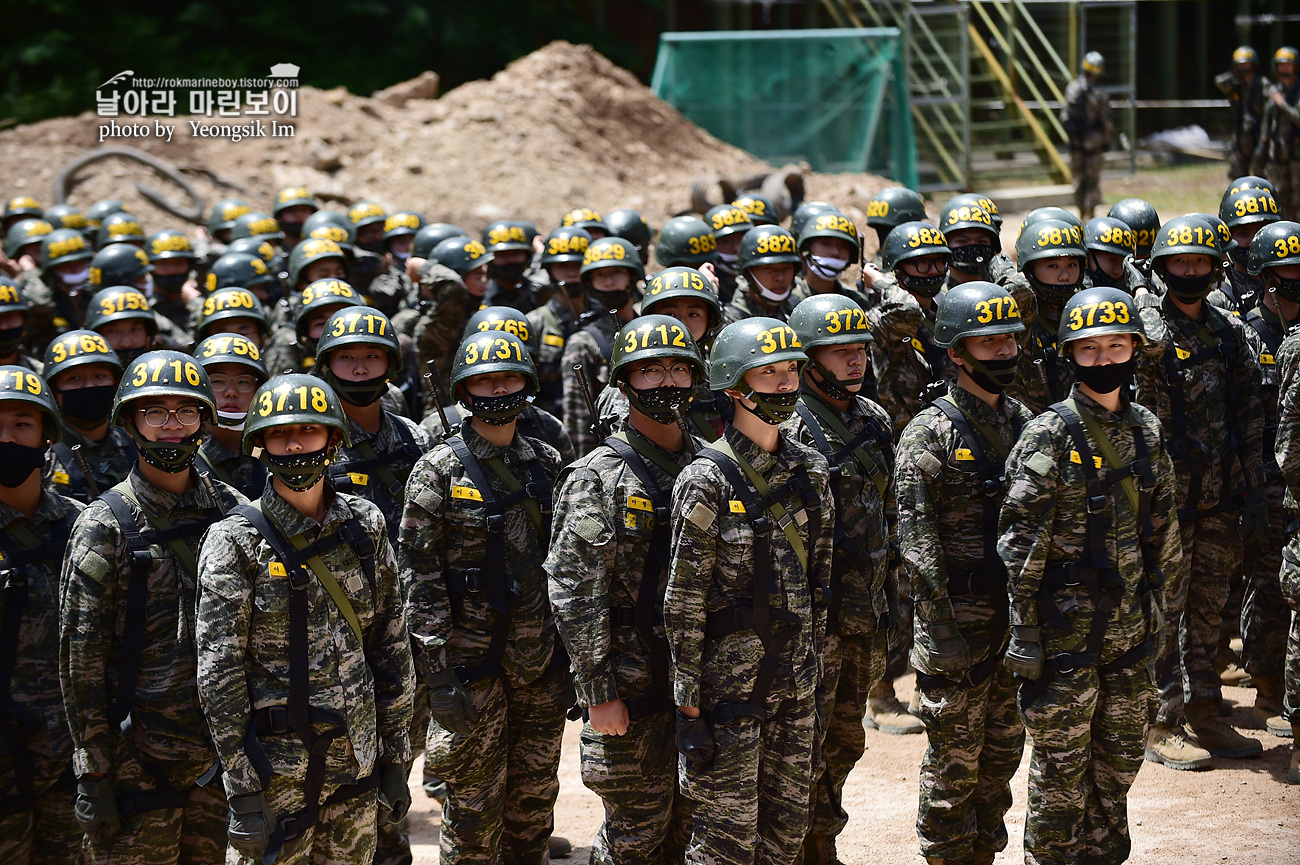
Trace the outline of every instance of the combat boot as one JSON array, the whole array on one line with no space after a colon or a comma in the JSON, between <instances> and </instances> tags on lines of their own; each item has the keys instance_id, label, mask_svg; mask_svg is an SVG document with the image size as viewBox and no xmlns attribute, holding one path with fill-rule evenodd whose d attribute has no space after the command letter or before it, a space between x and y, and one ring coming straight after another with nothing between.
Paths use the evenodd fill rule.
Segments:
<instances>
[{"instance_id":1,"label":"combat boot","mask_svg":"<svg viewBox=\"0 0 1300 865\"><path fill-rule=\"evenodd\" d=\"M1180 770L1198 770L1210 767L1211 755L1209 751L1188 743L1180 730L1153 726L1149 729L1144 757L1149 761Z\"/></svg>"},{"instance_id":2,"label":"combat boot","mask_svg":"<svg viewBox=\"0 0 1300 865\"><path fill-rule=\"evenodd\" d=\"M925 729L922 721L910 715L907 710L893 694L883 697L871 696L867 702L867 710L864 722L866 726L878 729L883 733L901 735L921 733Z\"/></svg>"},{"instance_id":3,"label":"combat boot","mask_svg":"<svg viewBox=\"0 0 1300 865\"><path fill-rule=\"evenodd\" d=\"M969 862L973 865L993 865L996 854L992 851L980 851L976 850Z\"/></svg>"},{"instance_id":4,"label":"combat boot","mask_svg":"<svg viewBox=\"0 0 1300 865\"><path fill-rule=\"evenodd\" d=\"M805 839L803 847L803 865L841 865L837 857L837 851L834 837L820 834L810 833Z\"/></svg>"},{"instance_id":5,"label":"combat boot","mask_svg":"<svg viewBox=\"0 0 1300 865\"><path fill-rule=\"evenodd\" d=\"M562 836L552 835L548 840L548 851L550 859L566 859L570 857L572 853L572 844L568 839Z\"/></svg>"},{"instance_id":6,"label":"combat boot","mask_svg":"<svg viewBox=\"0 0 1300 865\"><path fill-rule=\"evenodd\" d=\"M1284 685L1281 677L1272 677L1268 678L1254 677L1257 692L1253 710L1254 715L1263 723L1268 732L1273 735L1285 738L1291 737L1291 725L1281 717L1283 706Z\"/></svg>"},{"instance_id":7,"label":"combat boot","mask_svg":"<svg viewBox=\"0 0 1300 865\"><path fill-rule=\"evenodd\" d=\"M1184 728L1188 741L1210 752L1213 756L1237 759L1258 756L1264 750L1260 741L1242 735L1219 717L1216 704L1210 700L1187 703L1186 710L1188 721Z\"/></svg>"}]
</instances>

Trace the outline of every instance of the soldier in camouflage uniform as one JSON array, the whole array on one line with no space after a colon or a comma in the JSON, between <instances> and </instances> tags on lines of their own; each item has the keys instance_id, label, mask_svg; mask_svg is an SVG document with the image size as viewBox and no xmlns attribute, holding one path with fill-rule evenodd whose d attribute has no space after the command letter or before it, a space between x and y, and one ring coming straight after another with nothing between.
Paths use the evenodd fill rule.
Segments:
<instances>
[{"instance_id":1,"label":"soldier in camouflage uniform","mask_svg":"<svg viewBox=\"0 0 1300 865\"><path fill-rule=\"evenodd\" d=\"M592 845L592 861L602 865L680 862L689 828L689 807L677 793L677 769L667 644L657 622L662 607L671 539L669 504L673 482L704 442L688 442L674 415L689 405L693 382L705 376L698 350L683 325L664 314L634 318L616 337L611 364L611 386L624 392L629 402L628 426L566 470L558 491L552 541L546 564L555 619L573 662L576 691L586 722L581 740L582 782L602 798L606 817Z\"/></svg>"},{"instance_id":2,"label":"soldier in camouflage uniform","mask_svg":"<svg viewBox=\"0 0 1300 865\"><path fill-rule=\"evenodd\" d=\"M1148 742L1147 758L1178 769L1208 767L1210 755L1240 757L1260 754L1260 742L1238 734L1219 717L1220 679L1215 665L1222 611L1228 598L1228 579L1241 568L1243 543L1256 545L1267 531L1268 513L1262 461L1263 410L1260 404L1260 350L1239 320L1203 300L1220 271L1221 256L1212 229L1196 216L1171 219L1159 231L1152 254L1153 281L1162 284L1161 300L1140 310L1147 343L1138 360L1135 398L1160 418L1177 475L1176 490L1185 561L1181 581L1172 581L1166 591L1170 625L1156 660L1160 699ZM1186 718L1186 740L1178 731Z\"/></svg>"},{"instance_id":3,"label":"soldier in camouflage uniform","mask_svg":"<svg viewBox=\"0 0 1300 865\"><path fill-rule=\"evenodd\" d=\"M836 839L849 821L842 804L843 785L865 750L864 717L871 692L884 676L887 659L887 632L897 591L889 572L889 548L892 532L887 515L894 513L892 423L883 407L861 395L871 366L866 344L872 340L864 311L850 298L831 293L802 300L789 319L810 361L803 369L800 401L793 416L782 428L798 442L816 448L831 465L835 510L830 595L819 698L820 734L816 743L811 825L804 847L804 865L837 865Z\"/></svg>"},{"instance_id":4,"label":"soldier in camouflage uniform","mask_svg":"<svg viewBox=\"0 0 1300 865\"><path fill-rule=\"evenodd\" d=\"M718 283L717 290L719 295L731 297L734 293L740 271L739 262L739 248L745 235L755 227L745 210L734 204L721 204L710 208L704 215L704 221L709 227L717 243L717 259L713 264Z\"/></svg>"},{"instance_id":5,"label":"soldier in camouflage uniform","mask_svg":"<svg viewBox=\"0 0 1300 865\"><path fill-rule=\"evenodd\" d=\"M35 348L49 344L57 334L82 327L90 296L90 262L94 254L81 231L74 228L56 228L42 238L38 269L24 271L17 281L31 307L30 337Z\"/></svg>"},{"instance_id":6,"label":"soldier in camouflage uniform","mask_svg":"<svg viewBox=\"0 0 1300 865\"><path fill-rule=\"evenodd\" d=\"M362 305L359 292L344 279L343 251L331 241L312 238L298 245L290 258L290 289L288 297L288 316L284 325L274 332L264 351L264 359L271 374L310 371L315 359L315 341L319 336L318 328L339 305Z\"/></svg>"},{"instance_id":7,"label":"soldier in camouflage uniform","mask_svg":"<svg viewBox=\"0 0 1300 865\"><path fill-rule=\"evenodd\" d=\"M1248 173L1258 140L1265 106L1265 93L1271 83L1268 78L1257 73L1258 55L1254 47L1243 45L1235 49L1232 54L1232 69L1216 76L1214 80L1215 85L1228 99L1234 115L1234 133L1232 151L1229 159L1228 176L1232 179Z\"/></svg>"},{"instance_id":8,"label":"soldier in camouflage uniform","mask_svg":"<svg viewBox=\"0 0 1300 865\"><path fill-rule=\"evenodd\" d=\"M193 325L194 338L197 343L214 334L238 334L256 345L261 353L265 348L270 337L271 324L263 305L254 290L246 287L229 286L212 291L201 299Z\"/></svg>"},{"instance_id":9,"label":"soldier in camouflage uniform","mask_svg":"<svg viewBox=\"0 0 1300 865\"><path fill-rule=\"evenodd\" d=\"M1234 311L1245 315L1263 299L1265 287L1259 276L1249 273L1249 257L1252 241L1262 227L1280 220L1277 203L1266 189L1241 189L1235 192L1227 191L1220 202L1218 218L1229 234L1228 253L1232 263L1226 272L1229 284L1220 289L1230 293Z\"/></svg>"},{"instance_id":10,"label":"soldier in camouflage uniform","mask_svg":"<svg viewBox=\"0 0 1300 865\"><path fill-rule=\"evenodd\" d=\"M315 377L293 374L270 381L256 391L242 441L245 454L258 450L272 477L259 502L238 508L206 533L199 561L198 617L195 634L203 709L225 772L224 783L229 802L227 863L261 863L265 853L279 863L370 862L375 855L376 825L401 821L411 801L406 777L412 754L408 736L414 675L395 561L382 513L369 501L335 491L324 477L335 449L348 441L347 422L333 389Z\"/></svg>"},{"instance_id":11,"label":"soldier in camouflage uniform","mask_svg":"<svg viewBox=\"0 0 1300 865\"><path fill-rule=\"evenodd\" d=\"M247 338L236 334L219 334L204 339L195 349L194 355L208 374L216 403L216 419L199 449L196 459L197 469L234 488L250 499L259 498L264 488L267 475L266 468L260 461L242 453L242 434L254 393L269 377L257 346Z\"/></svg>"},{"instance_id":12,"label":"soldier in camouflage uniform","mask_svg":"<svg viewBox=\"0 0 1300 865\"><path fill-rule=\"evenodd\" d=\"M76 817L86 834L87 848L96 863L217 863L223 861L225 797L214 779L221 769L200 707L194 640L197 583L196 556L202 532L230 508L247 502L241 494L220 482L200 483L193 470L194 457L216 409L207 376L192 356L160 350L142 355L125 374L114 405L113 420L126 428L141 457L126 480L106 491L81 514L73 529L62 573L60 676L75 748L74 769L78 778Z\"/></svg>"},{"instance_id":13,"label":"soldier in camouflage uniform","mask_svg":"<svg viewBox=\"0 0 1300 865\"><path fill-rule=\"evenodd\" d=\"M566 343L561 363L563 390L563 422L578 456L586 456L599 442L600 436L591 429L596 419L586 401L579 377L584 375L594 401L609 382L609 366L616 329L636 316L631 292L645 276L641 260L634 246L624 238L607 237L591 242L585 254L580 276L594 303L599 303L608 314L594 317L590 323L576 331Z\"/></svg>"},{"instance_id":14,"label":"soldier in camouflage uniform","mask_svg":"<svg viewBox=\"0 0 1300 865\"><path fill-rule=\"evenodd\" d=\"M421 295L429 301L412 330L417 357L422 369L432 369L437 377L440 391L445 394L449 391L449 376L468 318L481 307L488 285L487 266L493 258L479 242L466 236L445 239L434 248L431 258L418 267L418 279ZM432 408L435 392L431 387L425 394L425 407Z\"/></svg>"},{"instance_id":15,"label":"soldier in camouflage uniform","mask_svg":"<svg viewBox=\"0 0 1300 865\"><path fill-rule=\"evenodd\" d=\"M793 235L778 225L767 225L748 231L739 248L736 290L730 301L722 307L722 321L724 325L754 317L769 317L785 321L796 303L792 295L801 260Z\"/></svg>"},{"instance_id":16,"label":"soldier in camouflage uniform","mask_svg":"<svg viewBox=\"0 0 1300 865\"><path fill-rule=\"evenodd\" d=\"M1086 255L1086 264L1083 276L1085 288L1107 286L1128 289L1126 275L1125 260L1135 254L1134 234L1130 227L1114 217L1103 216L1089 219L1083 227L1083 238Z\"/></svg>"},{"instance_id":17,"label":"soldier in camouflage uniform","mask_svg":"<svg viewBox=\"0 0 1300 865\"><path fill-rule=\"evenodd\" d=\"M1281 399L1280 375L1285 374L1290 387L1294 380L1295 349L1283 350L1284 341L1294 325L1300 322L1300 223L1279 221L1259 230L1250 249L1250 269L1268 286L1257 308L1244 318L1264 345L1259 358L1262 374L1261 398L1264 406L1264 468L1270 524L1264 538L1245 555L1245 586L1241 615L1244 666L1256 691L1254 713L1270 733L1284 737L1292 733L1291 717L1300 720L1284 703L1284 694L1291 707L1300 707L1300 645L1288 646L1288 631L1300 635L1290 622L1291 604L1300 605L1300 597L1283 591L1283 577L1296 568L1283 557L1283 548L1288 544L1286 494L1288 480L1278 464L1280 412L1292 410L1294 403Z\"/></svg>"},{"instance_id":18,"label":"soldier in camouflage uniform","mask_svg":"<svg viewBox=\"0 0 1300 865\"><path fill-rule=\"evenodd\" d=\"M1300 219L1300 78L1295 67L1300 60L1300 52L1292 46L1282 46L1273 55L1273 67L1277 80L1266 87L1264 109L1259 138L1251 168L1252 173L1265 175L1275 185L1274 194L1283 217L1292 220Z\"/></svg>"},{"instance_id":19,"label":"soldier in camouflage uniform","mask_svg":"<svg viewBox=\"0 0 1300 865\"><path fill-rule=\"evenodd\" d=\"M488 224L483 231L480 241L493 259L488 269L490 281L484 301L487 306L509 306L526 313L538 306L535 294L537 287L524 275L532 256L532 245L525 228L525 223L514 220L498 220Z\"/></svg>"},{"instance_id":20,"label":"soldier in camouflage uniform","mask_svg":"<svg viewBox=\"0 0 1300 865\"><path fill-rule=\"evenodd\" d=\"M927 220L924 201L918 193L905 187L887 187L871 198L867 206L867 226L875 231L877 238L877 253L871 263L876 268L882 268L881 254L886 238L893 229L904 222Z\"/></svg>"},{"instance_id":21,"label":"soldier in camouflage uniform","mask_svg":"<svg viewBox=\"0 0 1300 865\"><path fill-rule=\"evenodd\" d=\"M841 277L848 267L860 261L862 247L856 224L846 215L835 210L816 214L806 224L796 239L801 266L791 295L795 303L819 294L835 293L849 297L865 309L869 304L868 299L855 288L842 281Z\"/></svg>"},{"instance_id":22,"label":"soldier in camouflage uniform","mask_svg":"<svg viewBox=\"0 0 1300 865\"><path fill-rule=\"evenodd\" d=\"M61 439L53 444L47 454L44 476L62 494L89 504L103 491L126 478L136 460L136 449L131 437L124 429L111 423L114 396L123 371L120 362L103 337L91 331L77 330L62 334L47 347L44 362L46 377L59 408L63 426Z\"/></svg>"},{"instance_id":23,"label":"soldier in camouflage uniform","mask_svg":"<svg viewBox=\"0 0 1300 865\"><path fill-rule=\"evenodd\" d=\"M794 330L773 318L753 318L724 327L715 342L710 362L710 386L728 393L736 404L735 416L723 436L678 475L672 498L672 553L663 610L677 714L680 783L694 810L686 863L734 863L795 863L807 836L817 723L815 690L821 674L826 617L825 590L830 583L834 513L826 458L778 427L795 412L800 367L807 361Z\"/></svg>"},{"instance_id":24,"label":"soldier in camouflage uniform","mask_svg":"<svg viewBox=\"0 0 1300 865\"><path fill-rule=\"evenodd\" d=\"M1026 863L1124 862L1131 848L1125 799L1142 763L1144 729L1154 694L1152 655L1159 637L1169 585L1177 585L1182 564L1174 469L1156 415L1124 397L1122 387L1133 375L1143 328L1134 301L1119 289L1104 287L1081 291L1064 306L1058 342L1076 369L1070 397L1028 423L1006 462L1008 490L1000 520L998 550L1008 569L1011 633L1004 664L1022 679L1018 703L1033 744L1024 844Z\"/></svg>"},{"instance_id":25,"label":"soldier in camouflage uniform","mask_svg":"<svg viewBox=\"0 0 1300 865\"><path fill-rule=\"evenodd\" d=\"M715 267L717 262L717 241L709 225L694 215L672 217L662 228L654 246L655 261L664 268L681 266L699 268L706 264ZM719 300L724 305L731 300L732 296L719 293ZM744 269L738 258L737 267L743 273ZM737 286L743 281L743 277L737 277ZM737 288L738 293L744 288Z\"/></svg>"},{"instance_id":26,"label":"soldier in camouflage uniform","mask_svg":"<svg viewBox=\"0 0 1300 865\"><path fill-rule=\"evenodd\" d=\"M585 230L573 227L559 227L546 238L540 260L548 275L555 290L545 304L528 311L527 318L531 326L538 334L537 368L541 389L536 403L556 417L562 413L563 394L561 361L566 341L579 327L579 317L590 314L599 315L604 311L598 308L593 313L587 289L580 276L582 262L591 239Z\"/></svg>"},{"instance_id":27,"label":"soldier in camouflage uniform","mask_svg":"<svg viewBox=\"0 0 1300 865\"><path fill-rule=\"evenodd\" d=\"M458 431L415 464L408 485L397 552L418 673L429 687L431 718L425 764L448 785L440 840L443 863L508 861L536 865L545 863L558 787L557 775L565 714L568 659L557 643L542 567L550 537L551 490L560 470L558 454L545 443L518 435L514 421L528 396L537 393L537 377L523 342L505 330L471 334L456 351L451 388L471 414Z\"/></svg>"},{"instance_id":28,"label":"soldier in camouflage uniform","mask_svg":"<svg viewBox=\"0 0 1300 865\"><path fill-rule=\"evenodd\" d=\"M1014 298L1002 287L978 280L953 287L939 300L933 341L947 352L958 376L945 395L921 411L903 431L898 447L897 496L909 505L899 510L899 547L912 589L915 638L911 658L918 672L919 710L930 740L922 763L917 828L922 854L931 865L959 862L989 863L1008 844L1004 816L1011 803L1010 781L1020 762L1025 730L1017 714L1013 677L1000 663L1007 639L1006 571L996 551L998 509L1005 494L1002 465L1031 414L1021 403L1003 393L1016 377L1019 334L1025 330Z\"/></svg>"},{"instance_id":29,"label":"soldier in camouflage uniform","mask_svg":"<svg viewBox=\"0 0 1300 865\"><path fill-rule=\"evenodd\" d=\"M14 365L23 367L39 375L43 374L44 366L41 361L24 353L29 335L30 307L17 284L0 275L0 365Z\"/></svg>"},{"instance_id":30,"label":"soldier in camouflage uniform","mask_svg":"<svg viewBox=\"0 0 1300 865\"><path fill-rule=\"evenodd\" d=\"M1114 131L1108 95L1096 85L1104 69L1104 60L1099 52L1087 52L1083 61L1081 74L1067 85L1064 106L1061 111L1061 121L1069 138L1075 201L1081 219L1085 221L1092 217L1094 209L1101 204L1100 180L1106 152L1114 135Z\"/></svg>"},{"instance_id":31,"label":"soldier in camouflage uniform","mask_svg":"<svg viewBox=\"0 0 1300 865\"><path fill-rule=\"evenodd\" d=\"M59 573L70 530L83 505L57 494L40 476L46 448L60 437L59 413L46 383L36 374L20 366L0 365L0 554L0 577L3 581L0 602L0 707L4 714L4 747L0 752L0 860L17 865L79 865L83 838L72 811L72 742L58 681Z\"/></svg>"},{"instance_id":32,"label":"soldier in camouflage uniform","mask_svg":"<svg viewBox=\"0 0 1300 865\"><path fill-rule=\"evenodd\" d=\"M372 251L385 255L386 271L376 277L369 285L368 295L372 304L391 318L404 309L414 304L416 300L415 288L407 272L406 263L410 256L414 237L424 225L418 213L400 212L387 217L381 221L382 235L380 247Z\"/></svg>"}]
</instances>

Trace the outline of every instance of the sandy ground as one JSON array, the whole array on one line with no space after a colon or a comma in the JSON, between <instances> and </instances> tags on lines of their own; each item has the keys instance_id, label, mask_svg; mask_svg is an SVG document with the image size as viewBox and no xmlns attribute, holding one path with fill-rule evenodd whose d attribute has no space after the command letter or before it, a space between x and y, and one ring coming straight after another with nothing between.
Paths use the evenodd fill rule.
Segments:
<instances>
[{"instance_id":1,"label":"sandy ground","mask_svg":"<svg viewBox=\"0 0 1300 865\"><path fill-rule=\"evenodd\" d=\"M1173 863L1250 863L1254 865L1294 865L1300 861L1300 787L1286 783L1291 741L1274 737L1259 729L1249 729L1254 690L1224 688L1225 699L1235 706L1231 722L1264 743L1264 755L1252 760L1216 760L1212 771L1182 772L1145 762L1129 797L1133 853L1130 862L1139 865L1167 865ZM852 818L839 843L839 857L847 865L874 863L921 863L914 829L919 765L925 746L925 735L889 736L867 729L867 753L848 780L844 804ZM566 727L560 772L561 787L556 812L556 832L570 839L576 848L568 862L585 863L602 814L598 798L581 785L578 762L579 722ZM416 865L436 865L437 845L440 810L414 783L411 837ZM1007 819L1011 843L997 858L998 865L1021 862L1029 749L1011 785L1016 799ZM906 701L914 687L911 676L897 681L900 698ZM417 783L422 771L418 762L411 775Z\"/></svg>"}]
</instances>

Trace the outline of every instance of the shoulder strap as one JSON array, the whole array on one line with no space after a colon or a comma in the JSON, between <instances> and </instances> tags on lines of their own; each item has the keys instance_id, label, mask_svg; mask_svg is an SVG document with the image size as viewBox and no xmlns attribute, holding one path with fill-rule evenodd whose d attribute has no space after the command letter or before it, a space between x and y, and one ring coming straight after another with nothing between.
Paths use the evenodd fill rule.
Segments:
<instances>
[{"instance_id":1,"label":"shoulder strap","mask_svg":"<svg viewBox=\"0 0 1300 865\"><path fill-rule=\"evenodd\" d=\"M612 340L594 323L586 325L582 329L583 331L589 333L595 341L600 352L604 363L608 364L612 355Z\"/></svg>"},{"instance_id":2,"label":"shoulder strap","mask_svg":"<svg viewBox=\"0 0 1300 865\"><path fill-rule=\"evenodd\" d=\"M981 503L983 534L983 560L986 571L1000 572L1004 566L997 552L997 522L1005 486L1005 453L1000 439L989 430L989 435L978 435L971 423L972 419L948 396L943 396L931 403L944 413L974 458L983 496ZM984 444L997 448L999 458L995 463L988 455Z\"/></svg>"},{"instance_id":3,"label":"shoulder strap","mask_svg":"<svg viewBox=\"0 0 1300 865\"><path fill-rule=\"evenodd\" d=\"M25 520L12 522L0 536L0 578L3 582L4 613L0 620L0 711L11 711L13 706L9 693L15 664L21 623L28 599L27 567L53 557L58 560L66 547L69 533L69 521L66 514L51 525L50 539L43 544Z\"/></svg>"},{"instance_id":4,"label":"shoulder strap","mask_svg":"<svg viewBox=\"0 0 1300 865\"><path fill-rule=\"evenodd\" d=\"M796 408L817 444L818 449L831 463L833 472L837 474L839 463L847 456L851 456L872 481L879 495L884 496L887 489L892 468L893 451L891 438L886 434L882 438L883 426L873 418L865 417L866 429L856 437L851 435L846 425L827 407L814 397L806 400L801 398ZM829 427L844 443L840 451L833 452L824 433L824 427ZM867 442L874 442L880 450L884 464L865 449Z\"/></svg>"},{"instance_id":5,"label":"shoulder strap","mask_svg":"<svg viewBox=\"0 0 1300 865\"><path fill-rule=\"evenodd\" d=\"M63 467L69 479L69 494L81 500L82 495L86 497L87 502L90 498L90 490L87 477L81 470L71 449L65 442L60 441L51 445L51 449Z\"/></svg>"},{"instance_id":6,"label":"shoulder strap","mask_svg":"<svg viewBox=\"0 0 1300 865\"><path fill-rule=\"evenodd\" d=\"M121 490L115 487L101 494L102 499L109 508L123 534L129 560L123 637L120 652L119 671L117 691L109 708L109 723L119 728L131 714L137 685L146 623L148 574L152 559L133 512Z\"/></svg>"}]
</instances>

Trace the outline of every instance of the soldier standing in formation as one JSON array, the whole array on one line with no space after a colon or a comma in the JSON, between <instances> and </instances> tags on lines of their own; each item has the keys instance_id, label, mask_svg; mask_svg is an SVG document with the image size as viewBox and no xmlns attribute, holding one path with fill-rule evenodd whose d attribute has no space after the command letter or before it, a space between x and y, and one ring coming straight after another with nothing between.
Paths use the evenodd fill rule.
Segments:
<instances>
[{"instance_id":1,"label":"soldier standing in formation","mask_svg":"<svg viewBox=\"0 0 1300 865\"><path fill-rule=\"evenodd\" d=\"M1108 96L1096 85L1104 70L1104 59L1100 53L1091 50L1085 55L1080 74L1067 87L1061 120L1069 140L1075 201L1081 219L1085 222L1093 216L1094 209L1101 204L1100 182L1105 153L1109 148L1114 132Z\"/></svg>"}]
</instances>

